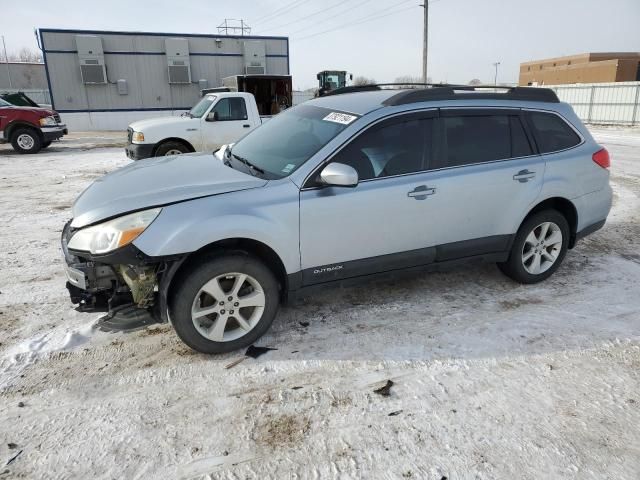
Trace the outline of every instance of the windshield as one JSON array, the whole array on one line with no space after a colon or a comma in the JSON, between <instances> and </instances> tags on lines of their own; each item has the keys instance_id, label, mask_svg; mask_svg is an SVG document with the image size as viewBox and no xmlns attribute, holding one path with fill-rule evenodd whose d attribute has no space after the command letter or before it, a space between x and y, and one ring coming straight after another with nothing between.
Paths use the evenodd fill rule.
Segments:
<instances>
[{"instance_id":1,"label":"windshield","mask_svg":"<svg viewBox=\"0 0 640 480\"><path fill-rule=\"evenodd\" d=\"M264 172L271 178L282 178L288 176L303 164L358 117L354 115L337 112L324 108L306 105L300 105L275 116L243 138L233 146L231 153L235 156L247 161Z\"/></svg>"},{"instance_id":2,"label":"windshield","mask_svg":"<svg viewBox=\"0 0 640 480\"><path fill-rule=\"evenodd\" d=\"M201 118L209 108L215 100L216 96L204 96L189 112L190 116L194 118Z\"/></svg>"},{"instance_id":3,"label":"windshield","mask_svg":"<svg viewBox=\"0 0 640 480\"><path fill-rule=\"evenodd\" d=\"M7 106L11 106L13 105L8 102L0 98L0 106L7 107Z\"/></svg>"},{"instance_id":4,"label":"windshield","mask_svg":"<svg viewBox=\"0 0 640 480\"><path fill-rule=\"evenodd\" d=\"M322 85L326 88L334 89L345 86L344 75L334 74L328 74L325 78L324 85Z\"/></svg>"}]
</instances>

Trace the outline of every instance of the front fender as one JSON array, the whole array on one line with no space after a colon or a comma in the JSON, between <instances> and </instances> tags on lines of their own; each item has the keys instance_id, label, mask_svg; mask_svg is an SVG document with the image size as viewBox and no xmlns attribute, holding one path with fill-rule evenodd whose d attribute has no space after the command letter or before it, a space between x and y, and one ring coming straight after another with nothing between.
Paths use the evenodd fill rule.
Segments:
<instances>
[{"instance_id":1,"label":"front fender","mask_svg":"<svg viewBox=\"0 0 640 480\"><path fill-rule=\"evenodd\" d=\"M221 240L242 238L258 241L267 245L279 256L288 274L295 272L300 268L299 244L298 191L291 182L285 181L278 184L240 192L234 192L192 200L164 207L162 212L143 234L134 241L134 245L147 255L154 257L186 254L194 252L210 244Z\"/></svg>"},{"instance_id":2,"label":"front fender","mask_svg":"<svg viewBox=\"0 0 640 480\"><path fill-rule=\"evenodd\" d=\"M40 134L42 133L39 125L37 125L28 120L23 119L20 119L9 122L4 129L4 136L8 141L12 132L15 128L26 127L31 128L37 130Z\"/></svg>"}]
</instances>

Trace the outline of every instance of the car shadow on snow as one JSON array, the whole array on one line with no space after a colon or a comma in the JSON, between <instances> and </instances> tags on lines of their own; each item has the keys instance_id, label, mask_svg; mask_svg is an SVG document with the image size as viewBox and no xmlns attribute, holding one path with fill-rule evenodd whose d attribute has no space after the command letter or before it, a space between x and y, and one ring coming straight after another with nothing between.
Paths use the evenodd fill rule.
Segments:
<instances>
[{"instance_id":1,"label":"car shadow on snow","mask_svg":"<svg viewBox=\"0 0 640 480\"><path fill-rule=\"evenodd\" d=\"M569 252L562 267L547 281L534 285L520 285L503 276L494 265L485 264L439 273L418 274L391 282L378 282L344 288L332 286L282 308L270 330L258 343L279 348L279 352L271 352L269 359L342 360L424 360L458 358L492 358L502 356L541 354L560 350L588 348L627 338L639 338L631 313L640 309L640 302L634 297L632 302L613 306L602 299L611 299L612 304L621 295L620 284L629 281L628 275L635 270L636 281L640 281L640 274L634 261L617 254L582 252L579 247Z\"/></svg>"}]
</instances>

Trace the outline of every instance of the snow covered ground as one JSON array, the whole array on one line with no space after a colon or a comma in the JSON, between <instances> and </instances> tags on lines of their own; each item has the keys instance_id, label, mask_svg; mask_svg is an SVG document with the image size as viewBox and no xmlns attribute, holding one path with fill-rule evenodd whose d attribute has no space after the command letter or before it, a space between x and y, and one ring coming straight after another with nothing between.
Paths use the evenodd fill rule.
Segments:
<instances>
[{"instance_id":1,"label":"snow covered ground","mask_svg":"<svg viewBox=\"0 0 640 480\"><path fill-rule=\"evenodd\" d=\"M128 334L106 334L90 328L99 316L74 312L65 291L58 239L74 197L96 177L128 162L122 148L104 148L122 141L110 134L96 140L78 135L35 156L18 156L5 144L0 151L0 478L231 478L366 478L471 479L515 478L640 479L640 129L599 128L593 133L611 152L615 205L606 227L570 250L562 268L545 283L525 287L510 282L492 264L420 276L390 285L381 283L346 289L330 289L281 310L269 333L259 343L279 349L225 370L241 353L213 356L197 355L181 344L167 325ZM395 382L387 398L372 392L389 379Z\"/></svg>"}]
</instances>

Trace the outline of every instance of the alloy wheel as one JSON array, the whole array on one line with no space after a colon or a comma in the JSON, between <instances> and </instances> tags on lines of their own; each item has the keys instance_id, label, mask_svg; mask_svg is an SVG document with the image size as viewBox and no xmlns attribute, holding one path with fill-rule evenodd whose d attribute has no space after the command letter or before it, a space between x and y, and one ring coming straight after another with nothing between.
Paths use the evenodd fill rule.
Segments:
<instances>
[{"instance_id":1,"label":"alloy wheel","mask_svg":"<svg viewBox=\"0 0 640 480\"><path fill-rule=\"evenodd\" d=\"M563 237L562 232L559 226L552 222L544 222L535 227L526 238L523 246L522 255L522 263L525 269L529 274L538 275L546 271L554 265L562 249Z\"/></svg>"},{"instance_id":2,"label":"alloy wheel","mask_svg":"<svg viewBox=\"0 0 640 480\"><path fill-rule=\"evenodd\" d=\"M217 276L206 283L202 286L195 297L191 311L192 322L196 329L203 337L216 342L228 342L243 337L257 325L261 318L265 308L266 298L263 288L257 280L251 276L243 273L234 272Z\"/></svg>"}]
</instances>

